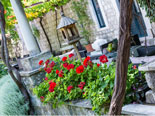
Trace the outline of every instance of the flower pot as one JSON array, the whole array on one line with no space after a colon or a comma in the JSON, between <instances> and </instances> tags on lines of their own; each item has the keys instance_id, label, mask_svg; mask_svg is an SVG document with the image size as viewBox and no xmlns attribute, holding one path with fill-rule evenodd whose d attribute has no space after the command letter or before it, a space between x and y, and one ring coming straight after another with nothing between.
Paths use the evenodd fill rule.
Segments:
<instances>
[{"instance_id":1,"label":"flower pot","mask_svg":"<svg viewBox=\"0 0 155 116\"><path fill-rule=\"evenodd\" d=\"M91 52L95 50L93 49L91 44L87 44L89 45L85 45L85 47L87 51L87 52Z\"/></svg>"}]
</instances>

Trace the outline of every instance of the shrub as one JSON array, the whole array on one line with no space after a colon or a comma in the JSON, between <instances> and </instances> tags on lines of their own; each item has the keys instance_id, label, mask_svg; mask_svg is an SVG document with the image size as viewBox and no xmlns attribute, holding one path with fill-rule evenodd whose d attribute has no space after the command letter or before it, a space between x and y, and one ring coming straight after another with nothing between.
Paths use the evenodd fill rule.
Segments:
<instances>
[{"instance_id":1,"label":"shrub","mask_svg":"<svg viewBox=\"0 0 155 116\"><path fill-rule=\"evenodd\" d=\"M2 62L1 60L0 62L0 78L5 75L7 74L7 70L6 67Z\"/></svg>"},{"instance_id":2,"label":"shrub","mask_svg":"<svg viewBox=\"0 0 155 116\"><path fill-rule=\"evenodd\" d=\"M0 79L0 115L27 115L28 109L28 103L25 103L24 99L18 88L11 78L9 77L11 76L6 76Z\"/></svg>"},{"instance_id":3,"label":"shrub","mask_svg":"<svg viewBox=\"0 0 155 116\"><path fill-rule=\"evenodd\" d=\"M64 57L61 59L57 57L58 58L53 58L49 59L45 62L41 61L40 60L39 65L43 65L45 66L44 71L47 71L45 79L40 85L35 87L34 89L34 93L38 96L43 103L49 103L53 104L53 107L56 107L57 105L67 101L81 99L90 99L93 107L92 110L98 113L100 113L103 106L104 104L104 109L107 110L109 106L112 95L114 85L115 73L115 63L111 63L108 67L106 63L108 61L107 57L104 55L100 57L100 62L103 64L98 64L94 63L93 64L89 57L85 58L82 65L79 60L74 60L70 57ZM133 88L135 82L136 84L138 80L134 79L134 77L139 75L138 69L134 67L134 70L131 63L129 66L127 85L126 103L133 102L136 98L135 94L130 94L133 92ZM143 79L143 75L142 73L142 77ZM73 55L68 55L71 56Z\"/></svg>"}]
</instances>

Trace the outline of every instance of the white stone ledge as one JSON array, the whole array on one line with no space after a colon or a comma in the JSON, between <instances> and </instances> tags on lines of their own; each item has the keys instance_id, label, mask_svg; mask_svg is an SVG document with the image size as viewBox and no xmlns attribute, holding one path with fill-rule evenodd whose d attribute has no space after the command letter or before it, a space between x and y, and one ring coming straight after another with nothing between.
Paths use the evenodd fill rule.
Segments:
<instances>
[{"instance_id":1,"label":"white stone ledge","mask_svg":"<svg viewBox=\"0 0 155 116\"><path fill-rule=\"evenodd\" d=\"M146 72L151 71L155 71L155 60L152 61L143 65L139 67L139 71L148 71Z\"/></svg>"},{"instance_id":2,"label":"white stone ledge","mask_svg":"<svg viewBox=\"0 0 155 116\"><path fill-rule=\"evenodd\" d=\"M128 104L130 105L125 105L122 109L122 114L137 115L153 115L151 116L155 115L155 105L150 105L136 104Z\"/></svg>"}]
</instances>

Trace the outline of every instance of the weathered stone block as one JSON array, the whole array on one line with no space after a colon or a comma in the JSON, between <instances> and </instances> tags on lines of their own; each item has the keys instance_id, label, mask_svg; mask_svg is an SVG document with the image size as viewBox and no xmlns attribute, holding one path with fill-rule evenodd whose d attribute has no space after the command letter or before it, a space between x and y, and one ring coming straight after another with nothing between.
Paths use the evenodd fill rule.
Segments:
<instances>
[{"instance_id":1,"label":"weathered stone block","mask_svg":"<svg viewBox=\"0 0 155 116\"><path fill-rule=\"evenodd\" d=\"M20 60L22 67L24 71L31 71L39 68L38 62L41 60L45 60L44 61L51 57L52 56L50 52L43 52L45 53L41 53L37 55L26 58Z\"/></svg>"},{"instance_id":2,"label":"weathered stone block","mask_svg":"<svg viewBox=\"0 0 155 116\"><path fill-rule=\"evenodd\" d=\"M145 76L147 83L150 89L151 88L155 93L155 72L146 72Z\"/></svg>"},{"instance_id":3,"label":"weathered stone block","mask_svg":"<svg viewBox=\"0 0 155 116\"><path fill-rule=\"evenodd\" d=\"M154 105L150 105L136 104L128 104L130 105L125 105L122 109L122 114L133 115L153 115L151 116L155 115L155 106Z\"/></svg>"},{"instance_id":4,"label":"weathered stone block","mask_svg":"<svg viewBox=\"0 0 155 116\"><path fill-rule=\"evenodd\" d=\"M41 83L45 77L45 72L42 72L38 69L31 71L21 71L20 74L22 78L22 80L24 83L29 93L32 94L33 92L33 88Z\"/></svg>"},{"instance_id":5,"label":"weathered stone block","mask_svg":"<svg viewBox=\"0 0 155 116\"><path fill-rule=\"evenodd\" d=\"M145 97L146 95L146 103L154 104L155 102L155 93L151 90L147 92L146 91Z\"/></svg>"}]
</instances>

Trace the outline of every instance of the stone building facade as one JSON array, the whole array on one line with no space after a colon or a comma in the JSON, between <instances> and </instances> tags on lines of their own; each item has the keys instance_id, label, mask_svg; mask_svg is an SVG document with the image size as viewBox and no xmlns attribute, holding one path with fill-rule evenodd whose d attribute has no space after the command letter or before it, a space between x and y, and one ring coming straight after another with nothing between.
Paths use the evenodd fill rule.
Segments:
<instances>
[{"instance_id":1,"label":"stone building facade","mask_svg":"<svg viewBox=\"0 0 155 116\"><path fill-rule=\"evenodd\" d=\"M93 42L97 39L103 39L109 41L114 40L112 39L118 38L119 32L119 11L118 0L88 0L88 14L94 23L91 25L92 31L93 29L92 36L90 39L91 42ZM40 33L40 37L35 39L37 40L40 48L41 52L45 52L50 50L49 48L49 44L46 37L44 32L43 29L44 28L50 41L51 46L54 51L60 51L61 47L63 47L59 45L64 43L62 36L59 31L56 30L56 28L59 23L61 17L60 16L60 11L58 8L57 13L57 22L56 19L56 13L55 11L51 11L46 14L43 18L42 20L43 28L41 27L40 22L40 18L38 18L30 22L31 25L35 25L39 31ZM135 5L141 14L141 18L143 18L147 33L147 37L149 40L151 44L152 42L153 34L155 27L153 22L152 26L149 20L145 15L146 14L145 10L139 8L139 6L136 6L137 4L135 0ZM71 1L71 2L64 6L64 11L65 15L69 17L77 20L77 16L76 15L73 11L71 7L71 4L72 0ZM22 46L24 50L23 54L21 55L27 54L26 50L27 49ZM140 37L140 41L144 41L144 37ZM100 27L102 26L98 23L102 23L103 20L104 26ZM21 35L20 32L17 25L18 34ZM99 12L100 10L100 14L96 14ZM22 36L21 36L20 37L22 41ZM153 39L153 43L154 45L154 41Z\"/></svg>"}]
</instances>

